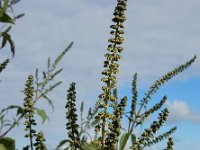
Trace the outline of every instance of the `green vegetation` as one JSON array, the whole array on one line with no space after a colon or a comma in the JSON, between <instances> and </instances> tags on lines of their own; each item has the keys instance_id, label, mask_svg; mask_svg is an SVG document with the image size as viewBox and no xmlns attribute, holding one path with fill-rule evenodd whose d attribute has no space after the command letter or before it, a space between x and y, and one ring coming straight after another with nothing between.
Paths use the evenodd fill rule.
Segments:
<instances>
[{"instance_id":1,"label":"green vegetation","mask_svg":"<svg viewBox=\"0 0 200 150\"><path fill-rule=\"evenodd\" d=\"M102 87L102 92L99 96L94 107L89 109L87 117L83 119L84 106L84 102L82 102L80 110L81 113L80 118L81 123L77 124L78 118L78 114L76 106L76 91L75 87L76 83L71 83L69 89L67 90L66 107L66 138L59 143L56 149L59 150L61 147L66 150L119 150L129 149L136 150L141 150L167 139L167 145L165 150L173 150L173 146L174 144L172 136L176 129L176 126L163 133L158 135L157 133L166 121L169 114L168 108L163 108L168 96L164 96L161 100L153 106L149 108L148 104L154 94L158 92L161 86L178 74L189 67L195 60L196 56L184 64L176 68L163 76L154 83L145 94L144 98L140 101L138 100L137 79L137 73L134 74L132 82L132 99L130 100L125 96L120 99L118 98L117 83L117 75L119 72L121 54L124 50L122 46L124 39L124 23L126 20L125 13L127 5L127 0L117 0L117 5L114 11L114 17L112 20L114 24L110 26L111 30L110 34L114 37L108 40L109 44L105 55L106 59L104 62L104 69L102 73L103 76L101 80L106 85ZM73 43L70 43L68 47L51 63L50 57L48 60L47 70L41 72L43 77L41 80L39 77L39 69L36 68L35 75L29 75L25 85L24 93L25 97L23 106L10 105L0 111L0 149L5 150L15 150L15 140L5 137L24 117L25 137L29 139L29 143L22 149L27 150L45 150L49 148L45 145L45 136L42 131L37 132L34 128L37 124L37 122L34 118L36 114L40 116L44 123L48 117L45 110L36 107L36 103L42 99L47 100L50 106L54 109L53 101L49 98L48 94L54 90L58 86L63 82L61 81L54 81L55 77L62 72L63 69L57 69L59 63L63 58L67 51L72 47ZM9 33L11 26L8 26L4 31L3 29L8 24L14 24L15 20L23 16L23 14L17 15L19 16L10 17L7 12L8 9L12 9L12 5L16 4L20 0L0 0L0 20L1 24L4 24L0 36L2 39L2 49L8 41L10 45L13 56L15 51L14 44ZM157 120L153 120L151 124L138 135L134 132L145 123L146 119L156 112L159 112ZM6 112L12 110L16 110L16 118L12 121L6 119ZM0 64L0 73L5 70L9 62L8 58ZM122 120L125 116L128 120L128 124L124 131L122 131ZM95 132L94 138L91 136L87 130L93 128ZM127 101L131 101L131 108L129 111L126 107Z\"/></svg>"},{"instance_id":2,"label":"green vegetation","mask_svg":"<svg viewBox=\"0 0 200 150\"><path fill-rule=\"evenodd\" d=\"M19 0L0 0L0 38L2 38L2 43L0 49L4 48L8 42L10 46L10 49L14 57L15 52L15 48L14 43L10 34L9 35L9 31L13 28L11 27L15 24L16 20L24 16L24 13L16 15L15 14L13 10L13 6L19 2L21 1Z\"/></svg>"}]
</instances>

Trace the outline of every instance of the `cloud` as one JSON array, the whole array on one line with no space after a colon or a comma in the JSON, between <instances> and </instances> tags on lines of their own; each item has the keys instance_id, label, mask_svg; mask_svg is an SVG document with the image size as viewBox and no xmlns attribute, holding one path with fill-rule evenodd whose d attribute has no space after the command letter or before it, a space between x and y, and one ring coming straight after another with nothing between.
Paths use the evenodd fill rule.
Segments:
<instances>
[{"instance_id":1,"label":"cloud","mask_svg":"<svg viewBox=\"0 0 200 150\"><path fill-rule=\"evenodd\" d=\"M174 102L167 101L167 106L169 109L170 113L169 117L168 122L172 123L176 122L185 121L191 122L195 124L200 124L200 114L196 113L193 109L188 106L186 102L177 100L172 101Z\"/></svg>"}]
</instances>

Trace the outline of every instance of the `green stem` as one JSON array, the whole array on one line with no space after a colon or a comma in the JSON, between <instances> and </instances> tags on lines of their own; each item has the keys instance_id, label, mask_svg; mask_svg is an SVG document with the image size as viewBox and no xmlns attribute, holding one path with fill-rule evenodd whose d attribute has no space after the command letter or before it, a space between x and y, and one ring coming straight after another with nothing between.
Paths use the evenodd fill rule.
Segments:
<instances>
[{"instance_id":1,"label":"green stem","mask_svg":"<svg viewBox=\"0 0 200 150\"><path fill-rule=\"evenodd\" d=\"M106 121L107 107L106 107L104 109L103 121L102 126L102 140L101 138L102 142L101 140L102 147L101 145L101 150L104 150L105 141L104 143L105 139L105 133ZM108 95L110 94L110 90L109 90L105 99L107 99ZM106 100L105 103L106 106L108 105L108 100ZM109 88L110 86L110 80L107 85ZM110 73L109 76L111 76Z\"/></svg>"},{"instance_id":2,"label":"green stem","mask_svg":"<svg viewBox=\"0 0 200 150\"><path fill-rule=\"evenodd\" d=\"M127 136L129 137L123 142L125 142L125 146L129 138L132 133L136 122L134 120L134 122L130 121L129 123L128 134ZM140 107L135 117L136 119L138 117L141 111L143 106L144 106L145 102L143 102L140 106ZM151 90L146 97L147 98L153 91L154 90ZM132 122L132 126L131 123L131 122Z\"/></svg>"},{"instance_id":3,"label":"green stem","mask_svg":"<svg viewBox=\"0 0 200 150\"><path fill-rule=\"evenodd\" d=\"M32 131L31 132L32 129L30 124L29 132L30 136L29 134L30 138L29 137L30 141L31 150L35 150L33 148L33 144ZM29 124L31 122L31 118L29 116Z\"/></svg>"},{"instance_id":4,"label":"green stem","mask_svg":"<svg viewBox=\"0 0 200 150\"><path fill-rule=\"evenodd\" d=\"M4 137L17 125L24 116L26 113L22 114L22 115L18 117L19 118L15 120L17 121L14 121L12 125L3 133L0 135L0 137ZM43 96L43 93L39 95L38 95L38 91L36 91L36 94L37 96L35 96L34 104L35 103Z\"/></svg>"},{"instance_id":5,"label":"green stem","mask_svg":"<svg viewBox=\"0 0 200 150\"><path fill-rule=\"evenodd\" d=\"M8 133L9 132L16 126L23 117L25 114L22 114L17 120L16 118L16 122L15 120L12 125L3 133L0 135L0 137L5 137Z\"/></svg>"}]
</instances>

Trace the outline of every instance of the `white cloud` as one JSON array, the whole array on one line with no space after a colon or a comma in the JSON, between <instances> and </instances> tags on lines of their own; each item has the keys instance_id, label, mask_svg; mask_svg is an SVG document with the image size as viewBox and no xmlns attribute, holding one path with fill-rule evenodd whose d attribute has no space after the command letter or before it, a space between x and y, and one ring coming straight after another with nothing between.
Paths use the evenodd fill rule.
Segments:
<instances>
[{"instance_id":1,"label":"white cloud","mask_svg":"<svg viewBox=\"0 0 200 150\"><path fill-rule=\"evenodd\" d=\"M200 115L187 105L187 103L183 101L174 100L173 102L167 101L167 107L169 108L170 114L168 121L168 122L172 122L172 123L176 122L185 121L191 122L195 124L200 124Z\"/></svg>"}]
</instances>

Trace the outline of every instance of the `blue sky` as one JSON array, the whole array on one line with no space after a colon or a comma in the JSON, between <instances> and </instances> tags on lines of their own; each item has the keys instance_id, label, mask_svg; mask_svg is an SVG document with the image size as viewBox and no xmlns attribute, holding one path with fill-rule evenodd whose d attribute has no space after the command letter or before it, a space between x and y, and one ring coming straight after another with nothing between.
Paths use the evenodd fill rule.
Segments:
<instances>
[{"instance_id":1,"label":"blue sky","mask_svg":"<svg viewBox=\"0 0 200 150\"><path fill-rule=\"evenodd\" d=\"M104 55L107 47L112 16L115 4L114 0L102 0L97 2L90 0L78 0L68 1L62 0L56 1L40 0L31 0L27 1L22 1L15 6L16 13L25 13L26 15L18 21L12 30L12 34L16 47L16 54L14 59L12 59L6 71L1 74L1 84L0 89L1 93L1 107L5 107L11 104L16 104L21 105L23 101L24 95L20 92L23 88L28 75L34 72L37 66L41 71L45 69L48 56L53 59L72 41L74 41L74 45L63 60L60 65L64 70L57 80L63 80L63 84L58 88L51 95L55 105L55 111L51 114L51 110L46 103L41 101L37 106L46 109L51 121L38 127L44 131L49 149L53 150L60 140L66 138L65 127L65 107L66 92L71 82L77 82L77 106L80 106L81 100L85 100L85 104L87 108L93 105L98 96L101 92L101 72L103 68ZM121 68L118 77L118 86L122 96L131 97L131 84L133 73L138 72L138 82L140 97L142 97L144 93L155 80L174 68L184 63L195 55L200 56L200 29L200 21L199 17L200 9L200 0L170 0L166 1L160 0L133 0L128 2L127 19L125 31L125 37L124 50L122 54L123 59L120 63ZM199 57L194 64L188 69L167 83L153 99L152 104L157 102L166 94L168 98L167 106L171 112L168 122L164 129L177 125L178 129L174 135L176 140L175 149L180 150L186 150L189 148L193 150L199 150L200 146L199 142L200 138L200 96L199 92L200 78L200 62ZM24 138L23 124L16 128L8 135L17 139L16 144L19 149L27 142ZM12 56L8 50L1 50L1 60ZM159 150L166 146L164 142L162 144L152 147L152 150Z\"/></svg>"}]
</instances>

